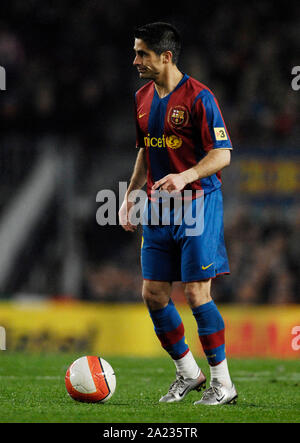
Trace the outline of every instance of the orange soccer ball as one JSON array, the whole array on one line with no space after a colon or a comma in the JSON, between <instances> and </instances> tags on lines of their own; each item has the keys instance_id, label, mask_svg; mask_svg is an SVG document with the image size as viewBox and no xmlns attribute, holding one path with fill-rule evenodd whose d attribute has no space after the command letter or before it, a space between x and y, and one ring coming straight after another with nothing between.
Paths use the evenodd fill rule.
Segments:
<instances>
[{"instance_id":1,"label":"orange soccer ball","mask_svg":"<svg viewBox=\"0 0 300 443\"><path fill-rule=\"evenodd\" d=\"M65 378L65 383L68 394L76 401L92 403L98 402L103 403L109 400L115 392L116 384L116 377L113 369L109 363L102 358L95 356L83 356L74 361L67 370Z\"/></svg>"}]
</instances>

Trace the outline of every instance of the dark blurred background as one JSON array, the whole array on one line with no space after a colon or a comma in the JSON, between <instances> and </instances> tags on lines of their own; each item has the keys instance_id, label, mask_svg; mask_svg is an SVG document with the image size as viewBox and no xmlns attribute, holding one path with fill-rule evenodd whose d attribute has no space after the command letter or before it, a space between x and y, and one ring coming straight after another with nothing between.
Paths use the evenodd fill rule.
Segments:
<instances>
[{"instance_id":1,"label":"dark blurred background","mask_svg":"<svg viewBox=\"0 0 300 443\"><path fill-rule=\"evenodd\" d=\"M135 26L153 21L169 21L178 27L182 35L183 49L179 65L180 69L207 85L215 94L220 104L234 147L231 166L223 172L225 212L225 233L232 275L216 278L213 291L216 301L248 303L296 303L300 301L300 209L299 202L300 180L300 93L291 88L293 66L300 65L300 9L298 1L282 2L201 2L187 1L179 3L130 0L105 2L100 0L72 1L12 0L1 4L0 31L0 65L6 69L6 91L0 91L1 162L0 214L0 297L74 297L87 300L134 302L140 300L141 279L140 266L140 234L125 233L119 226L99 226L96 222L97 192L103 189L118 190L119 181L129 181L136 155L133 94L142 84L133 66L133 30ZM174 284L174 298L182 298L181 284Z\"/></svg>"}]
</instances>

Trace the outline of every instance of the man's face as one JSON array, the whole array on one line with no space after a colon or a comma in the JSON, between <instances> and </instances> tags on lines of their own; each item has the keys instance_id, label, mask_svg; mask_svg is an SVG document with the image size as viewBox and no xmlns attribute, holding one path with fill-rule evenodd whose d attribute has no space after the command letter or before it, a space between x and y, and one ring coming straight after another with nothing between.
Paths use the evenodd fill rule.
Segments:
<instances>
[{"instance_id":1,"label":"man's face","mask_svg":"<svg viewBox=\"0 0 300 443\"><path fill-rule=\"evenodd\" d=\"M148 48L145 42L141 39L135 39L134 50L136 54L132 65L136 66L139 73L140 78L151 79L155 80L159 76L163 70L165 66L163 62L163 55L158 55L153 51Z\"/></svg>"}]
</instances>

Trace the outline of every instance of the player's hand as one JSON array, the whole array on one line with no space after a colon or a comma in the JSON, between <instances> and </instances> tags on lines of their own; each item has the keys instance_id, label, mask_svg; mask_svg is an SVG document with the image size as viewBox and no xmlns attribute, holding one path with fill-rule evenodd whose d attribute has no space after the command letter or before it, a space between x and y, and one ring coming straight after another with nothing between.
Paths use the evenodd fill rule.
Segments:
<instances>
[{"instance_id":1,"label":"player's hand","mask_svg":"<svg viewBox=\"0 0 300 443\"><path fill-rule=\"evenodd\" d=\"M152 185L152 190L158 190L156 189L163 190L169 192L179 192L186 186L186 182L181 174L170 174L155 182L153 186Z\"/></svg>"},{"instance_id":2,"label":"player's hand","mask_svg":"<svg viewBox=\"0 0 300 443\"><path fill-rule=\"evenodd\" d=\"M125 198L122 204L118 214L119 216L119 220L120 224L123 228L125 231L134 232L137 228L137 226L131 224L129 220L129 216L130 210L133 207L134 203L129 201Z\"/></svg>"}]
</instances>

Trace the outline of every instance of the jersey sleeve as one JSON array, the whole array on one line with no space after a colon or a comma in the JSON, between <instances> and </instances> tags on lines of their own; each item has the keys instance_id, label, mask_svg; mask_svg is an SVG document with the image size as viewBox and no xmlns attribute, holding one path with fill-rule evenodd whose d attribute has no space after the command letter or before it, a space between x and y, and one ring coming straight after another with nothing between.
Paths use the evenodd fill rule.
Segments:
<instances>
[{"instance_id":1,"label":"jersey sleeve","mask_svg":"<svg viewBox=\"0 0 300 443\"><path fill-rule=\"evenodd\" d=\"M193 104L192 115L194 124L200 133L202 142L203 149L206 151L213 149L232 149L232 144L219 106L215 97L210 90L204 89L196 97Z\"/></svg>"},{"instance_id":2,"label":"jersey sleeve","mask_svg":"<svg viewBox=\"0 0 300 443\"><path fill-rule=\"evenodd\" d=\"M137 149L142 148L144 148L144 137L138 122L137 113L137 109L136 96L135 94L134 103L134 114L136 129L136 147Z\"/></svg>"}]
</instances>

